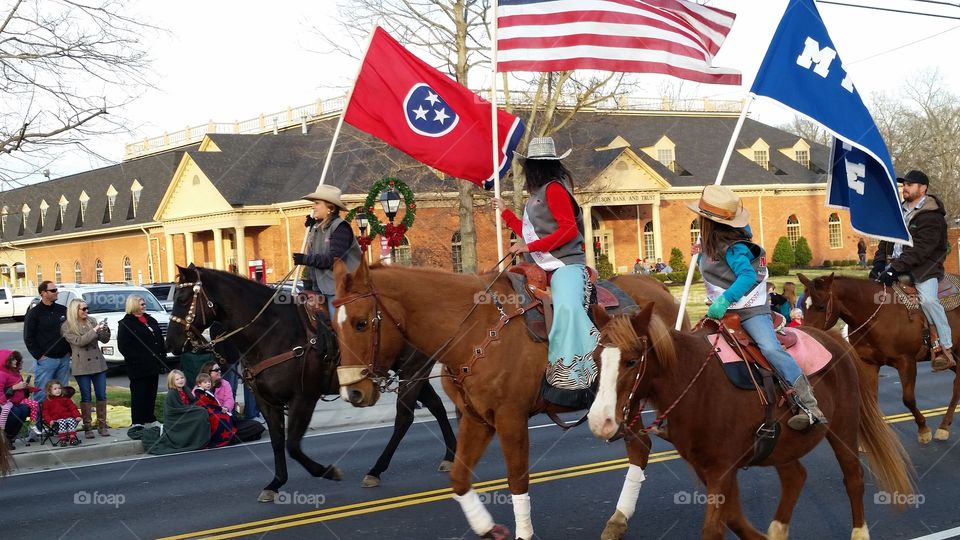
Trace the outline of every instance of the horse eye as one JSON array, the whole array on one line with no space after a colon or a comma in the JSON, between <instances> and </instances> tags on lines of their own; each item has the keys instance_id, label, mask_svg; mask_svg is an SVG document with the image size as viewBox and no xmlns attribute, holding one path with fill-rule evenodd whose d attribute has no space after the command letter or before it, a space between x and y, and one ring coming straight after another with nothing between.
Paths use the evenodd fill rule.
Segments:
<instances>
[{"instance_id":1,"label":"horse eye","mask_svg":"<svg viewBox=\"0 0 960 540\"><path fill-rule=\"evenodd\" d=\"M633 359L629 360L625 360L624 364L626 368L632 368L637 365L638 361L636 359Z\"/></svg>"},{"instance_id":2,"label":"horse eye","mask_svg":"<svg viewBox=\"0 0 960 540\"><path fill-rule=\"evenodd\" d=\"M358 331L363 331L366 329L368 324L367 320L360 320L355 323L355 329Z\"/></svg>"}]
</instances>

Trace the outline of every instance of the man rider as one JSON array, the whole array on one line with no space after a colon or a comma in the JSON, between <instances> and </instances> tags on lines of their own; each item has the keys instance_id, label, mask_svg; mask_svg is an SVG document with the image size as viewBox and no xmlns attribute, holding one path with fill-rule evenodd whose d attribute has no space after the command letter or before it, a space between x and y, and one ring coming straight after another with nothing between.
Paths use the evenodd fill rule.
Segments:
<instances>
[{"instance_id":1,"label":"man rider","mask_svg":"<svg viewBox=\"0 0 960 540\"><path fill-rule=\"evenodd\" d=\"M922 309L928 321L935 326L939 339L930 344L934 356L931 364L934 371L943 371L956 365L952 352L952 333L944 309L938 299L938 282L944 275L943 263L948 252L946 213L942 202L935 196L927 193L929 182L927 175L918 170L912 170L897 181L903 184L902 192L903 196L902 210L913 240L913 247L886 241L880 242L874 258L870 277L889 285L902 276L909 276L918 290Z\"/></svg>"}]
</instances>

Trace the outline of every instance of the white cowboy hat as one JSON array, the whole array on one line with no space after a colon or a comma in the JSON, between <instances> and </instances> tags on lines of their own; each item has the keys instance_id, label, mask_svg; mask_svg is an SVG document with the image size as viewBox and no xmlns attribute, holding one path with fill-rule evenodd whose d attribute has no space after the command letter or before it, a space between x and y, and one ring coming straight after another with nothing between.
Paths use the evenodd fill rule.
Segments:
<instances>
[{"instance_id":1,"label":"white cowboy hat","mask_svg":"<svg viewBox=\"0 0 960 540\"><path fill-rule=\"evenodd\" d=\"M555 144L552 137L539 137L532 139L528 145L528 154L525 155L515 152L516 156L521 159L544 160L560 160L564 159L570 155L572 149L568 149L563 155L557 156Z\"/></svg>"},{"instance_id":2,"label":"white cowboy hat","mask_svg":"<svg viewBox=\"0 0 960 540\"><path fill-rule=\"evenodd\" d=\"M690 210L712 221L741 229L749 223L749 212L744 208L740 199L731 189L721 185L708 185L703 190L701 197L697 203L691 203L687 205Z\"/></svg>"},{"instance_id":3,"label":"white cowboy hat","mask_svg":"<svg viewBox=\"0 0 960 540\"><path fill-rule=\"evenodd\" d=\"M319 185L316 191L302 197L302 199L312 201L323 201L328 202L336 206L342 210L346 211L348 210L342 202L341 197L342 193L340 189L334 186L326 185Z\"/></svg>"}]
</instances>

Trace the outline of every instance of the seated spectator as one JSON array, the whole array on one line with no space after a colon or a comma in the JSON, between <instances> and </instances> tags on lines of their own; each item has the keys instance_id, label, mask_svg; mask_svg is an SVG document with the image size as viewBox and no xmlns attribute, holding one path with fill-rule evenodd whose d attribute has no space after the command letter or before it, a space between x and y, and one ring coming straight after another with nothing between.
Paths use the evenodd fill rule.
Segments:
<instances>
[{"instance_id":1,"label":"seated spectator","mask_svg":"<svg viewBox=\"0 0 960 540\"><path fill-rule=\"evenodd\" d=\"M160 455L205 448L210 440L210 425L207 410L203 407L195 405L191 395L185 390L186 378L181 370L173 370L168 374L167 381L168 389L164 403L163 424L159 427L143 429L131 429L128 433L131 437L141 439L147 453Z\"/></svg>"},{"instance_id":2,"label":"seated spectator","mask_svg":"<svg viewBox=\"0 0 960 540\"><path fill-rule=\"evenodd\" d=\"M785 318L787 323L789 323L791 319L791 310L793 306L791 306L789 300L783 295L776 293L776 285L768 281L767 286L768 297L771 307L771 311L781 314Z\"/></svg>"},{"instance_id":3,"label":"seated spectator","mask_svg":"<svg viewBox=\"0 0 960 540\"><path fill-rule=\"evenodd\" d=\"M79 410L71 398L64 390L59 380L51 379L47 384L45 390L46 399L42 402L42 411L44 422L57 432L59 447L76 446L80 444L76 431L78 426L82 419Z\"/></svg>"},{"instance_id":4,"label":"seated spectator","mask_svg":"<svg viewBox=\"0 0 960 540\"><path fill-rule=\"evenodd\" d=\"M0 350L0 428L6 433L8 441L8 448L14 449L13 440L19 432L22 426L31 416L35 421L38 417L38 406L37 402L29 398L29 395L38 389L30 385L30 380L24 381L20 372L23 360L20 351Z\"/></svg>"},{"instance_id":5,"label":"seated spectator","mask_svg":"<svg viewBox=\"0 0 960 540\"><path fill-rule=\"evenodd\" d=\"M217 400L221 405L224 413L232 416L234 414L236 405L235 398L235 393L229 381L222 377L223 368L216 361L209 361L201 366L200 375L204 374L209 376L212 382L212 391Z\"/></svg>"},{"instance_id":6,"label":"seated spectator","mask_svg":"<svg viewBox=\"0 0 960 540\"><path fill-rule=\"evenodd\" d=\"M657 273L662 273L666 267L667 266L666 264L662 262L662 259L658 258L656 263L654 267L654 271Z\"/></svg>"},{"instance_id":7,"label":"seated spectator","mask_svg":"<svg viewBox=\"0 0 960 540\"><path fill-rule=\"evenodd\" d=\"M224 408L212 392L212 379L209 374L201 373L197 376L193 391L196 404L207 409L210 428L210 440L207 447L212 448L226 446L232 443L236 431L232 424L230 415L224 412Z\"/></svg>"},{"instance_id":8,"label":"seated spectator","mask_svg":"<svg viewBox=\"0 0 960 540\"><path fill-rule=\"evenodd\" d=\"M643 266L641 263L641 259L637 258L633 268L633 272L634 274L638 274L645 273L644 271L643 273Z\"/></svg>"},{"instance_id":9,"label":"seated spectator","mask_svg":"<svg viewBox=\"0 0 960 540\"><path fill-rule=\"evenodd\" d=\"M798 308L794 308L791 312L791 319L787 326L790 327L798 327L803 325L803 320L804 316L802 310Z\"/></svg>"}]
</instances>

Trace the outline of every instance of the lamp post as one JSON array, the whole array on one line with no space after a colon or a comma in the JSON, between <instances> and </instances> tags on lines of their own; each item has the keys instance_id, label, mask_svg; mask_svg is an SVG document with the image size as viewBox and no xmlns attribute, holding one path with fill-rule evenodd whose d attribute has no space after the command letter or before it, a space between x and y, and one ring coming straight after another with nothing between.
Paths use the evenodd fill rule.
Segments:
<instances>
[{"instance_id":1,"label":"lamp post","mask_svg":"<svg viewBox=\"0 0 960 540\"><path fill-rule=\"evenodd\" d=\"M365 211L361 209L355 214L355 218L357 226L360 232L361 236L366 236L366 232L368 227L368 220Z\"/></svg>"},{"instance_id":2,"label":"lamp post","mask_svg":"<svg viewBox=\"0 0 960 540\"><path fill-rule=\"evenodd\" d=\"M396 216L398 212L401 200L401 196L391 187L381 193L380 200L381 206L389 221L390 225L393 225ZM390 248L390 261L392 265L395 261L395 246L391 245Z\"/></svg>"}]
</instances>

